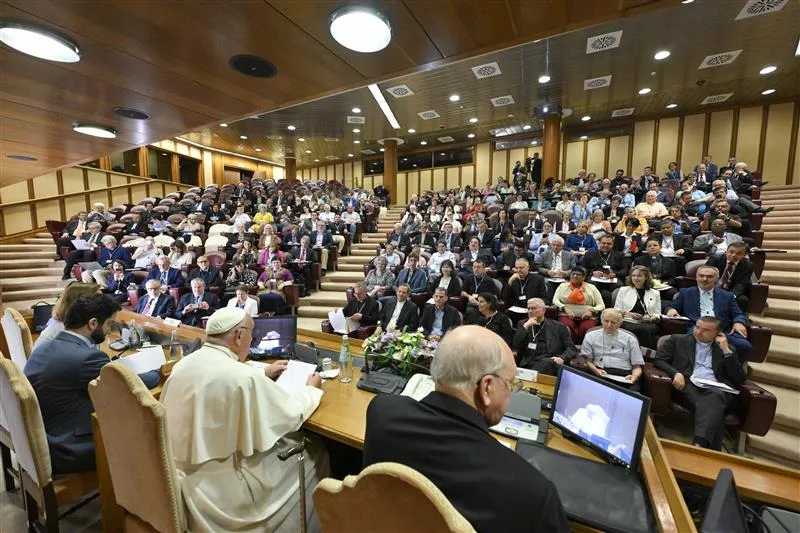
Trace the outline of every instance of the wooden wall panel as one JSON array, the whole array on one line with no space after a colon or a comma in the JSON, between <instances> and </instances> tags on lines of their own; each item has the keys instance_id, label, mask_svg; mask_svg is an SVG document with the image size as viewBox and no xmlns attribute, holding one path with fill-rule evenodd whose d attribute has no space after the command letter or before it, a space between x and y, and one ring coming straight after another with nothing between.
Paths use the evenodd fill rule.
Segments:
<instances>
[{"instance_id":1,"label":"wooden wall panel","mask_svg":"<svg viewBox=\"0 0 800 533\"><path fill-rule=\"evenodd\" d=\"M335 178L338 182L341 182L344 175L344 165L345 164L341 163L335 165ZM335 179L330 177L329 181L333 179Z\"/></svg>"},{"instance_id":2,"label":"wooden wall panel","mask_svg":"<svg viewBox=\"0 0 800 533\"><path fill-rule=\"evenodd\" d=\"M463 188L468 185L474 188L475 184L476 172L474 165L465 165L461 167L461 187Z\"/></svg>"},{"instance_id":3,"label":"wooden wall panel","mask_svg":"<svg viewBox=\"0 0 800 533\"><path fill-rule=\"evenodd\" d=\"M377 175L373 176L373 188L378 186L379 185L383 185L383 175L381 174L382 175Z\"/></svg>"},{"instance_id":4,"label":"wooden wall panel","mask_svg":"<svg viewBox=\"0 0 800 533\"><path fill-rule=\"evenodd\" d=\"M609 177L614 176L617 169L624 169L627 176L631 172L628 168L628 150L630 139L628 135L613 137L610 140L608 158L609 162L608 166L609 172L608 170Z\"/></svg>"},{"instance_id":5,"label":"wooden wall panel","mask_svg":"<svg viewBox=\"0 0 800 533\"><path fill-rule=\"evenodd\" d=\"M398 172L396 177L397 183L397 198L391 198L390 201L399 205L406 205L408 202L408 174L404 172Z\"/></svg>"},{"instance_id":6,"label":"wooden wall panel","mask_svg":"<svg viewBox=\"0 0 800 533\"><path fill-rule=\"evenodd\" d=\"M285 171L284 167L277 166L273 166L275 167L272 167L272 176L271 176L275 181L285 179ZM340 180L341 182L341 177Z\"/></svg>"},{"instance_id":7,"label":"wooden wall panel","mask_svg":"<svg viewBox=\"0 0 800 533\"><path fill-rule=\"evenodd\" d=\"M128 193L127 189L117 189L112 192L113 205L119 205L123 204L128 203Z\"/></svg>"},{"instance_id":8,"label":"wooden wall panel","mask_svg":"<svg viewBox=\"0 0 800 533\"><path fill-rule=\"evenodd\" d=\"M112 173L111 176L111 185L114 186L120 185L124 185L128 183L128 179L124 176ZM127 193L126 191L126 195L127 197Z\"/></svg>"},{"instance_id":9,"label":"wooden wall panel","mask_svg":"<svg viewBox=\"0 0 800 533\"><path fill-rule=\"evenodd\" d=\"M420 190L419 187L420 175L420 171L407 172L407 198L409 199L415 194L419 194Z\"/></svg>"},{"instance_id":10,"label":"wooden wall panel","mask_svg":"<svg viewBox=\"0 0 800 533\"><path fill-rule=\"evenodd\" d=\"M202 171L203 181L199 185L204 187L213 183L214 181L214 160L213 153L208 151L203 151L202 158L202 165L203 173Z\"/></svg>"},{"instance_id":11,"label":"wooden wall panel","mask_svg":"<svg viewBox=\"0 0 800 533\"><path fill-rule=\"evenodd\" d=\"M109 207L107 204L108 200L107 192L103 191L104 192L89 192L89 210L93 209L94 204L98 202L104 204L104 206Z\"/></svg>"},{"instance_id":12,"label":"wooden wall panel","mask_svg":"<svg viewBox=\"0 0 800 533\"><path fill-rule=\"evenodd\" d=\"M84 195L77 196L69 197L64 199L66 215L68 220L69 219L80 211L86 211L87 207ZM6 224L7 231L10 233L14 233L8 225ZM27 220L24 227L30 227L30 220ZM29 214L29 208L26 206L26 210Z\"/></svg>"},{"instance_id":13,"label":"wooden wall panel","mask_svg":"<svg viewBox=\"0 0 800 533\"><path fill-rule=\"evenodd\" d=\"M492 155L492 167L490 176L478 183L484 183L491 178L493 184L496 184L498 177L505 177L508 175L507 158L507 151L494 151Z\"/></svg>"},{"instance_id":14,"label":"wooden wall panel","mask_svg":"<svg viewBox=\"0 0 800 533\"><path fill-rule=\"evenodd\" d=\"M131 187L131 196L133 204L137 204L143 198L147 197L147 191L145 185L136 185Z\"/></svg>"},{"instance_id":15,"label":"wooden wall panel","mask_svg":"<svg viewBox=\"0 0 800 533\"><path fill-rule=\"evenodd\" d=\"M350 187L352 186L353 176L353 164L351 163L345 165L343 182L345 186Z\"/></svg>"},{"instance_id":16,"label":"wooden wall panel","mask_svg":"<svg viewBox=\"0 0 800 533\"><path fill-rule=\"evenodd\" d=\"M692 171L697 164L701 162L703 154L702 154L705 123L705 114L687 115L684 120L684 124L680 167L683 172L687 174Z\"/></svg>"},{"instance_id":17,"label":"wooden wall panel","mask_svg":"<svg viewBox=\"0 0 800 533\"><path fill-rule=\"evenodd\" d=\"M34 196L39 197L54 196L58 194L57 173L52 173L34 178L33 179ZM3 188L2 196L4 202L11 201L5 197L5 188Z\"/></svg>"},{"instance_id":18,"label":"wooden wall panel","mask_svg":"<svg viewBox=\"0 0 800 533\"><path fill-rule=\"evenodd\" d=\"M4 203L8 203L17 201L21 201L29 199L28 186L27 181L21 181L4 186L0 192L0 197Z\"/></svg>"},{"instance_id":19,"label":"wooden wall panel","mask_svg":"<svg viewBox=\"0 0 800 533\"><path fill-rule=\"evenodd\" d=\"M79 192L86 190L83 179L83 169L72 167L63 169L62 172L64 188L64 193Z\"/></svg>"},{"instance_id":20,"label":"wooden wall panel","mask_svg":"<svg viewBox=\"0 0 800 533\"><path fill-rule=\"evenodd\" d=\"M446 179L445 181L446 173L446 168L437 168L433 170L432 190L438 191L446 188Z\"/></svg>"},{"instance_id":21,"label":"wooden wall panel","mask_svg":"<svg viewBox=\"0 0 800 533\"><path fill-rule=\"evenodd\" d=\"M711 155L713 161L720 165L724 165L729 156L732 133L734 110L712 112L709 136L708 154L703 155Z\"/></svg>"},{"instance_id":22,"label":"wooden wall panel","mask_svg":"<svg viewBox=\"0 0 800 533\"><path fill-rule=\"evenodd\" d=\"M509 151L509 164L503 176L508 179L512 177L512 171L515 166L516 161L520 161L524 166L525 160L525 148L517 148ZM495 157L498 155L496 152Z\"/></svg>"},{"instance_id":23,"label":"wooden wall panel","mask_svg":"<svg viewBox=\"0 0 800 533\"><path fill-rule=\"evenodd\" d=\"M27 205L21 205L17 206L13 206L3 209L2 213L4 226L6 234L18 233L29 229L31 225L31 216L30 207ZM21 183L27 186L27 181L20 182ZM42 225L44 225L44 221L42 221Z\"/></svg>"},{"instance_id":24,"label":"wooden wall panel","mask_svg":"<svg viewBox=\"0 0 800 533\"><path fill-rule=\"evenodd\" d=\"M562 178L570 179L576 176L579 169L583 169L583 141L572 142L566 144L566 163L562 171Z\"/></svg>"},{"instance_id":25,"label":"wooden wall panel","mask_svg":"<svg viewBox=\"0 0 800 533\"><path fill-rule=\"evenodd\" d=\"M474 172L475 178L475 183L479 183L483 184L488 180L491 175L491 169L489 168L490 156L490 151L491 147L489 142L480 143L476 146L475 155L475 168Z\"/></svg>"},{"instance_id":26,"label":"wooden wall panel","mask_svg":"<svg viewBox=\"0 0 800 533\"><path fill-rule=\"evenodd\" d=\"M676 160L678 142L679 118L669 118L660 120L659 125L657 145L657 159L655 163L654 173L662 177L667 172L669 163Z\"/></svg>"},{"instance_id":27,"label":"wooden wall panel","mask_svg":"<svg viewBox=\"0 0 800 533\"><path fill-rule=\"evenodd\" d=\"M370 175L366 176L365 175L362 181L361 187L368 190L372 190L373 186L373 182L374 176Z\"/></svg>"},{"instance_id":28,"label":"wooden wall panel","mask_svg":"<svg viewBox=\"0 0 800 533\"><path fill-rule=\"evenodd\" d=\"M586 166L587 172L594 172L599 176L603 177L603 171L606 154L605 151L605 139L594 139L587 142L587 151Z\"/></svg>"},{"instance_id":29,"label":"wooden wall panel","mask_svg":"<svg viewBox=\"0 0 800 533\"><path fill-rule=\"evenodd\" d=\"M58 200L52 200L50 201L38 202L35 204L38 226L44 227L47 220L61 220L60 206ZM28 222L29 226L30 222Z\"/></svg>"},{"instance_id":30,"label":"wooden wall panel","mask_svg":"<svg viewBox=\"0 0 800 533\"><path fill-rule=\"evenodd\" d=\"M642 121L635 124L634 130L632 159L630 172L634 175L640 175L644 167L653 164L653 146L655 127L655 121Z\"/></svg>"},{"instance_id":31,"label":"wooden wall panel","mask_svg":"<svg viewBox=\"0 0 800 533\"><path fill-rule=\"evenodd\" d=\"M164 197L168 194L174 192L176 192L180 189L174 184L169 183L165 183L163 184L164 192Z\"/></svg>"},{"instance_id":32,"label":"wooden wall panel","mask_svg":"<svg viewBox=\"0 0 800 533\"><path fill-rule=\"evenodd\" d=\"M764 150L764 162L762 172L763 179L774 185L781 185L786 184L792 126L794 103L790 102L770 106L767 124L767 132Z\"/></svg>"},{"instance_id":33,"label":"wooden wall panel","mask_svg":"<svg viewBox=\"0 0 800 533\"><path fill-rule=\"evenodd\" d=\"M421 193L427 191L432 190L433 169L425 169L420 171L420 177L419 192Z\"/></svg>"},{"instance_id":34,"label":"wooden wall panel","mask_svg":"<svg viewBox=\"0 0 800 533\"><path fill-rule=\"evenodd\" d=\"M445 170L445 188L449 190L460 187L460 180L459 175L461 167L447 167Z\"/></svg>"}]
</instances>

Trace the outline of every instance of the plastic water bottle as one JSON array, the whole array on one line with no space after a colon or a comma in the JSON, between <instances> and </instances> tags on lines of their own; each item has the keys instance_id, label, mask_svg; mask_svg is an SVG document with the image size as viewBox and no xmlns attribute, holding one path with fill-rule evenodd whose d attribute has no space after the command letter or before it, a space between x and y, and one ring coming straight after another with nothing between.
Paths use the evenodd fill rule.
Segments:
<instances>
[{"instance_id":1,"label":"plastic water bottle","mask_svg":"<svg viewBox=\"0 0 800 533\"><path fill-rule=\"evenodd\" d=\"M176 362L182 358L182 346L176 342L176 333L174 330L171 335L169 349L169 360Z\"/></svg>"},{"instance_id":2,"label":"plastic water bottle","mask_svg":"<svg viewBox=\"0 0 800 533\"><path fill-rule=\"evenodd\" d=\"M353 363L349 343L348 335L342 335L342 343L339 356L339 367L340 365L339 381L343 383L350 383L353 378Z\"/></svg>"}]
</instances>

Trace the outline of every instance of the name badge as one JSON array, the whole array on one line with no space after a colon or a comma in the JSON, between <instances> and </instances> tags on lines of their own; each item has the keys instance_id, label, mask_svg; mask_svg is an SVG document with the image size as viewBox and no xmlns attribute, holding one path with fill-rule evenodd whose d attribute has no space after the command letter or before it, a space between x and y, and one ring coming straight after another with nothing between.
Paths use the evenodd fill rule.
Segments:
<instances>
[{"instance_id":1,"label":"name badge","mask_svg":"<svg viewBox=\"0 0 800 533\"><path fill-rule=\"evenodd\" d=\"M529 350L534 351L536 350L537 344L536 342L529 342L527 346Z\"/></svg>"},{"instance_id":2,"label":"name badge","mask_svg":"<svg viewBox=\"0 0 800 533\"><path fill-rule=\"evenodd\" d=\"M527 297L524 295L523 295L518 298L521 301L525 301Z\"/></svg>"}]
</instances>

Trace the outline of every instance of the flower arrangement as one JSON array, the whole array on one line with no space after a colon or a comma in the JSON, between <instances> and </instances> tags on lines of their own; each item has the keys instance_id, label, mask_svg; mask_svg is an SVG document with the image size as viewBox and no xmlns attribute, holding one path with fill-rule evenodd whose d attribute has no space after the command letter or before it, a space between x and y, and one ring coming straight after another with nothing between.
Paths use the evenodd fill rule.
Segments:
<instances>
[{"instance_id":1,"label":"flower arrangement","mask_svg":"<svg viewBox=\"0 0 800 533\"><path fill-rule=\"evenodd\" d=\"M415 331L409 331L405 328L401 331L391 328L384 332L379 325L374 334L364 340L363 347L366 353L370 354L375 365L379 367L385 367L390 368L407 377L430 368L430 364L438 345L437 341L427 339L424 335L421 328Z\"/></svg>"}]
</instances>

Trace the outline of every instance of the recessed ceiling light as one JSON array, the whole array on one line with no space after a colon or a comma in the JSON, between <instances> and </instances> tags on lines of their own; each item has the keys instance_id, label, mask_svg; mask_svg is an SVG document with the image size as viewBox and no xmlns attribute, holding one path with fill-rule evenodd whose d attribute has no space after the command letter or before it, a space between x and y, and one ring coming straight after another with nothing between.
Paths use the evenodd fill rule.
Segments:
<instances>
[{"instance_id":1,"label":"recessed ceiling light","mask_svg":"<svg viewBox=\"0 0 800 533\"><path fill-rule=\"evenodd\" d=\"M774 93L777 91L774 89L768 89L761 92L762 95L769 95Z\"/></svg>"},{"instance_id":2,"label":"recessed ceiling light","mask_svg":"<svg viewBox=\"0 0 800 533\"><path fill-rule=\"evenodd\" d=\"M329 21L329 30L333 38L344 47L357 52L368 53L380 51L388 45L392 37L392 29L388 18L379 11L368 7L352 5L335 10L331 15Z\"/></svg>"},{"instance_id":3,"label":"recessed ceiling light","mask_svg":"<svg viewBox=\"0 0 800 533\"><path fill-rule=\"evenodd\" d=\"M359 140L354 140L354 144L360 144L361 141Z\"/></svg>"},{"instance_id":4,"label":"recessed ceiling light","mask_svg":"<svg viewBox=\"0 0 800 533\"><path fill-rule=\"evenodd\" d=\"M542 109L542 112L547 113L549 111L549 107L548 105L544 105Z\"/></svg>"},{"instance_id":5,"label":"recessed ceiling light","mask_svg":"<svg viewBox=\"0 0 800 533\"><path fill-rule=\"evenodd\" d=\"M93 124L89 124L73 123L73 131L94 137L105 138L116 138L117 132L112 128L105 126Z\"/></svg>"},{"instance_id":6,"label":"recessed ceiling light","mask_svg":"<svg viewBox=\"0 0 800 533\"><path fill-rule=\"evenodd\" d=\"M470 118L469 121L470 123L474 123L478 122L478 118L474 117Z\"/></svg>"},{"instance_id":7,"label":"recessed ceiling light","mask_svg":"<svg viewBox=\"0 0 800 533\"><path fill-rule=\"evenodd\" d=\"M475 134L473 133L471 133L466 137L470 138L470 139L475 137Z\"/></svg>"},{"instance_id":8,"label":"recessed ceiling light","mask_svg":"<svg viewBox=\"0 0 800 533\"><path fill-rule=\"evenodd\" d=\"M287 128L289 131L294 131L296 129L294 125L291 125L287 126Z\"/></svg>"},{"instance_id":9,"label":"recessed ceiling light","mask_svg":"<svg viewBox=\"0 0 800 533\"><path fill-rule=\"evenodd\" d=\"M296 140L300 142L305 142L306 139L301 137Z\"/></svg>"},{"instance_id":10,"label":"recessed ceiling light","mask_svg":"<svg viewBox=\"0 0 800 533\"><path fill-rule=\"evenodd\" d=\"M427 142L425 141L421 141L420 144L424 146L425 145L427 145Z\"/></svg>"},{"instance_id":11,"label":"recessed ceiling light","mask_svg":"<svg viewBox=\"0 0 800 533\"><path fill-rule=\"evenodd\" d=\"M263 150L260 148L255 148L256 153L257 152L261 152Z\"/></svg>"},{"instance_id":12,"label":"recessed ceiling light","mask_svg":"<svg viewBox=\"0 0 800 533\"><path fill-rule=\"evenodd\" d=\"M317 159L314 159L314 162L318 162L321 160Z\"/></svg>"},{"instance_id":13,"label":"recessed ceiling light","mask_svg":"<svg viewBox=\"0 0 800 533\"><path fill-rule=\"evenodd\" d=\"M537 142L538 141L534 140L529 144L534 145L538 144L537 143Z\"/></svg>"},{"instance_id":14,"label":"recessed ceiling light","mask_svg":"<svg viewBox=\"0 0 800 533\"><path fill-rule=\"evenodd\" d=\"M380 148L380 152L384 152L386 150L384 148Z\"/></svg>"},{"instance_id":15,"label":"recessed ceiling light","mask_svg":"<svg viewBox=\"0 0 800 533\"><path fill-rule=\"evenodd\" d=\"M347 156L350 157L354 157L354 154L350 153L348 153Z\"/></svg>"},{"instance_id":16,"label":"recessed ceiling light","mask_svg":"<svg viewBox=\"0 0 800 533\"><path fill-rule=\"evenodd\" d=\"M647 87L644 87L638 91L638 94L642 95L647 94L651 92L651 88Z\"/></svg>"},{"instance_id":17,"label":"recessed ceiling light","mask_svg":"<svg viewBox=\"0 0 800 533\"><path fill-rule=\"evenodd\" d=\"M585 140L589 138L587 137L589 136L584 135L580 136L580 138L581 140Z\"/></svg>"},{"instance_id":18,"label":"recessed ceiling light","mask_svg":"<svg viewBox=\"0 0 800 533\"><path fill-rule=\"evenodd\" d=\"M306 149L305 152L307 154L309 154L313 152L309 149Z\"/></svg>"},{"instance_id":19,"label":"recessed ceiling light","mask_svg":"<svg viewBox=\"0 0 800 533\"><path fill-rule=\"evenodd\" d=\"M361 130L357 128L355 128L351 131L354 133L360 133Z\"/></svg>"},{"instance_id":20,"label":"recessed ceiling light","mask_svg":"<svg viewBox=\"0 0 800 533\"><path fill-rule=\"evenodd\" d=\"M456 94L454 94L450 96L449 99L451 102L456 102L460 100L460 96Z\"/></svg>"},{"instance_id":21,"label":"recessed ceiling light","mask_svg":"<svg viewBox=\"0 0 800 533\"><path fill-rule=\"evenodd\" d=\"M416 130L412 128L410 129L408 129L408 133L411 134L416 133Z\"/></svg>"},{"instance_id":22,"label":"recessed ceiling light","mask_svg":"<svg viewBox=\"0 0 800 533\"><path fill-rule=\"evenodd\" d=\"M220 123L219 125L224 128L228 127L228 124L226 123Z\"/></svg>"},{"instance_id":23,"label":"recessed ceiling light","mask_svg":"<svg viewBox=\"0 0 800 533\"><path fill-rule=\"evenodd\" d=\"M357 114L361 113L361 109L358 107L353 107L351 110L352 113Z\"/></svg>"},{"instance_id":24,"label":"recessed ceiling light","mask_svg":"<svg viewBox=\"0 0 800 533\"><path fill-rule=\"evenodd\" d=\"M591 116L587 115L585 115L581 117L581 119L583 122L587 122L591 120Z\"/></svg>"},{"instance_id":25,"label":"recessed ceiling light","mask_svg":"<svg viewBox=\"0 0 800 533\"><path fill-rule=\"evenodd\" d=\"M672 54L668 51L666 50L662 50L655 53L654 58L656 60L662 60L667 58Z\"/></svg>"},{"instance_id":26,"label":"recessed ceiling light","mask_svg":"<svg viewBox=\"0 0 800 533\"><path fill-rule=\"evenodd\" d=\"M242 135L241 134L240 139L245 140L248 138L246 135Z\"/></svg>"},{"instance_id":27,"label":"recessed ceiling light","mask_svg":"<svg viewBox=\"0 0 800 533\"><path fill-rule=\"evenodd\" d=\"M681 3L684 4L689 4L694 2L694 0L682 0Z\"/></svg>"},{"instance_id":28,"label":"recessed ceiling light","mask_svg":"<svg viewBox=\"0 0 800 533\"><path fill-rule=\"evenodd\" d=\"M528 124L527 124L523 126L523 130L527 130L531 129L532 126Z\"/></svg>"},{"instance_id":29,"label":"recessed ceiling light","mask_svg":"<svg viewBox=\"0 0 800 533\"><path fill-rule=\"evenodd\" d=\"M167 156L168 154L164 152L162 152L161 155L163 156Z\"/></svg>"},{"instance_id":30,"label":"recessed ceiling light","mask_svg":"<svg viewBox=\"0 0 800 533\"><path fill-rule=\"evenodd\" d=\"M673 109L677 107L679 105L675 103L671 103L666 106L667 109Z\"/></svg>"},{"instance_id":31,"label":"recessed ceiling light","mask_svg":"<svg viewBox=\"0 0 800 533\"><path fill-rule=\"evenodd\" d=\"M776 71L778 67L770 65L765 67L761 69L759 73L762 75L770 74Z\"/></svg>"},{"instance_id":32,"label":"recessed ceiling light","mask_svg":"<svg viewBox=\"0 0 800 533\"><path fill-rule=\"evenodd\" d=\"M540 84L544 84L549 82L551 79L551 78L548 74L544 74L540 76L539 75L538 81Z\"/></svg>"},{"instance_id":33,"label":"recessed ceiling light","mask_svg":"<svg viewBox=\"0 0 800 533\"><path fill-rule=\"evenodd\" d=\"M76 43L64 36L48 28L29 23L5 21L0 23L0 42L18 51L38 58L57 62L74 63L80 61L80 51Z\"/></svg>"}]
</instances>

